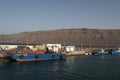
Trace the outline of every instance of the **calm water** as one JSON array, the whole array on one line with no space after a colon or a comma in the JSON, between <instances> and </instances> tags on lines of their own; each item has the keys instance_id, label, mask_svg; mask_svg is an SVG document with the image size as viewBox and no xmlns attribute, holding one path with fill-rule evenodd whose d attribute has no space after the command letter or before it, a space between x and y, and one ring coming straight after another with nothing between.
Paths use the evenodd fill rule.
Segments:
<instances>
[{"instance_id":1,"label":"calm water","mask_svg":"<svg viewBox=\"0 0 120 80\"><path fill-rule=\"evenodd\" d=\"M74 56L68 57L66 58L68 59L59 61L60 60L54 61L48 61L30 62L26 62L22 63L18 62L11 62L6 60L0 59L0 80L120 80L120 55L106 55L104 56Z\"/></svg>"}]
</instances>

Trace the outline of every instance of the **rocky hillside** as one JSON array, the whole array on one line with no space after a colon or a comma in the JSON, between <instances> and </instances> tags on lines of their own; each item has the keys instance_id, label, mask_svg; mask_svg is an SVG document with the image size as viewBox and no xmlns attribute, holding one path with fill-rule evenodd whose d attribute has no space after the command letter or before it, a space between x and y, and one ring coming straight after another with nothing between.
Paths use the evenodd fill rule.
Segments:
<instances>
[{"instance_id":1,"label":"rocky hillside","mask_svg":"<svg viewBox=\"0 0 120 80\"><path fill-rule=\"evenodd\" d=\"M32 44L36 44L53 43L61 43L63 45L73 45L80 46L82 45L87 46L91 46L89 45L94 46L120 46L120 29L112 30L96 29L86 29L82 28L84 29L69 29L53 30L40 31L28 32L23 32L18 34L6 35L0 35L0 43L22 43L27 44L27 43Z\"/></svg>"}]
</instances>

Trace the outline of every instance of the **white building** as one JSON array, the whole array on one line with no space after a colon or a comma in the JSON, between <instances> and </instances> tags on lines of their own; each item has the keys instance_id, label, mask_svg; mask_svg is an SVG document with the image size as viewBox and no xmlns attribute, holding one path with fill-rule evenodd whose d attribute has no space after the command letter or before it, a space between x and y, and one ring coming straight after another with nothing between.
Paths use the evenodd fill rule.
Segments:
<instances>
[{"instance_id":1,"label":"white building","mask_svg":"<svg viewBox=\"0 0 120 80\"><path fill-rule=\"evenodd\" d=\"M48 49L58 53L61 48L61 44L47 44L45 45L49 48Z\"/></svg>"},{"instance_id":2,"label":"white building","mask_svg":"<svg viewBox=\"0 0 120 80\"><path fill-rule=\"evenodd\" d=\"M75 46L65 46L65 51L69 52L74 51L75 51Z\"/></svg>"},{"instance_id":3,"label":"white building","mask_svg":"<svg viewBox=\"0 0 120 80\"><path fill-rule=\"evenodd\" d=\"M8 45L0 44L0 46L2 49L9 50L16 48L17 48L17 45Z\"/></svg>"},{"instance_id":4,"label":"white building","mask_svg":"<svg viewBox=\"0 0 120 80\"><path fill-rule=\"evenodd\" d=\"M19 46L26 46L24 45L10 45L4 44L0 44L0 47L5 50L11 50L17 48ZM30 45L26 45L30 48L32 48L32 46Z\"/></svg>"}]
</instances>

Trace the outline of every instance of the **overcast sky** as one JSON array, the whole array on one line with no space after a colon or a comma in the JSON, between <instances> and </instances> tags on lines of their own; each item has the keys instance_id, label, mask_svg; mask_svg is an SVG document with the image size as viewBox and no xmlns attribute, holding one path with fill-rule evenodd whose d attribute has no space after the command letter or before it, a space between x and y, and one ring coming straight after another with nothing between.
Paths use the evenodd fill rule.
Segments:
<instances>
[{"instance_id":1,"label":"overcast sky","mask_svg":"<svg viewBox=\"0 0 120 80\"><path fill-rule=\"evenodd\" d=\"M0 34L12 34L27 31L34 31L45 30L71 28L87 28L110 29L120 29L120 0L0 0Z\"/></svg>"}]
</instances>

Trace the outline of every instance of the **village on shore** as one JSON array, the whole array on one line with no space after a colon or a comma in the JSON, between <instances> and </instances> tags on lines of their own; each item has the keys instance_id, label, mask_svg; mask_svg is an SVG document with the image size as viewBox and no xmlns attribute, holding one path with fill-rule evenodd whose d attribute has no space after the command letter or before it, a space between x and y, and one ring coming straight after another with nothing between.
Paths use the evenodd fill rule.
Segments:
<instances>
[{"instance_id":1,"label":"village on shore","mask_svg":"<svg viewBox=\"0 0 120 80\"><path fill-rule=\"evenodd\" d=\"M87 48L72 46L63 46L60 44L45 44L37 45L39 44L35 45L27 44L28 45L24 44L26 45L20 44L0 44L1 49L3 49L7 51L13 50L24 51L40 52L45 52L46 51L46 47L49 49L50 53L59 53L63 52L66 53L67 56L84 55L92 55L93 51L99 51L103 52L106 51L110 51L112 49L116 49L120 50L119 46L118 48L99 48L85 47ZM3 57L8 57L8 55L2 50L0 50L0 55L1 59Z\"/></svg>"}]
</instances>

